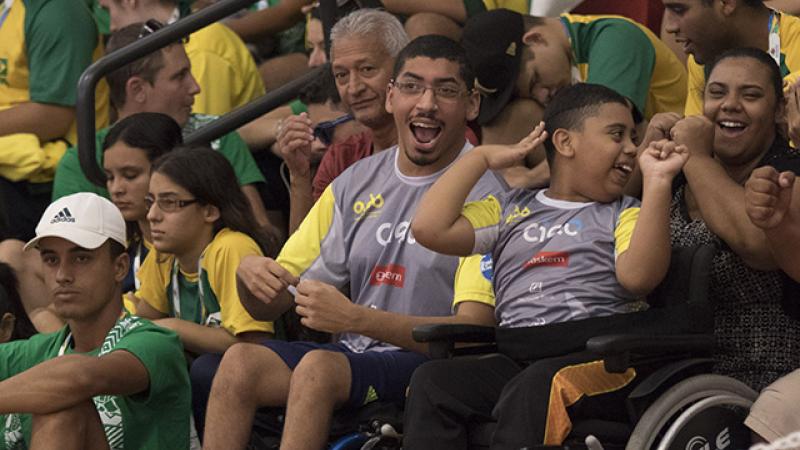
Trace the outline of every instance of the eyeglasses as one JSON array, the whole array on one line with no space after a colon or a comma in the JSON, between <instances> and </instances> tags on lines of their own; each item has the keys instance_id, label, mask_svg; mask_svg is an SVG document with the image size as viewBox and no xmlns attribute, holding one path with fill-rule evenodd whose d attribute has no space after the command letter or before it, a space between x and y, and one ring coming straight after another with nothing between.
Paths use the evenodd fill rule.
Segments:
<instances>
[{"instance_id":1,"label":"eyeglasses","mask_svg":"<svg viewBox=\"0 0 800 450\"><path fill-rule=\"evenodd\" d=\"M320 140L324 145L329 146L333 140L335 129L340 124L353 120L353 115L348 114L330 121L320 122L315 126L313 131L314 137Z\"/></svg>"},{"instance_id":2,"label":"eyeglasses","mask_svg":"<svg viewBox=\"0 0 800 450\"><path fill-rule=\"evenodd\" d=\"M453 100L471 91L465 90L458 87L448 85L430 86L414 81L398 81L392 80L391 84L398 89L398 91L404 95L416 97L422 95L425 91L430 89L434 94L437 99L449 100Z\"/></svg>"},{"instance_id":3,"label":"eyeglasses","mask_svg":"<svg viewBox=\"0 0 800 450\"><path fill-rule=\"evenodd\" d=\"M165 27L165 25L159 21L154 19L149 19L143 24L137 39L141 39L152 34ZM184 36L178 41L184 44L189 42L189 36Z\"/></svg>"},{"instance_id":4,"label":"eyeglasses","mask_svg":"<svg viewBox=\"0 0 800 450\"><path fill-rule=\"evenodd\" d=\"M169 197L160 197L156 199L151 195L146 195L144 201L146 209L150 211L153 205L157 204L160 210L164 212L174 212L184 207L200 201L197 199L193 199L181 200Z\"/></svg>"}]
</instances>

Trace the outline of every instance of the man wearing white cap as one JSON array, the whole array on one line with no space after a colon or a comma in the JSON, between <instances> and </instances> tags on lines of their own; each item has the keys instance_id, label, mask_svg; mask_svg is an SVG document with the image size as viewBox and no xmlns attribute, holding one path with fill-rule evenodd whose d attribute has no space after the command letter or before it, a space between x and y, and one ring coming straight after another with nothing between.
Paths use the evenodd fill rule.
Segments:
<instances>
[{"instance_id":1,"label":"man wearing white cap","mask_svg":"<svg viewBox=\"0 0 800 450\"><path fill-rule=\"evenodd\" d=\"M58 199L46 209L36 229L36 237L26 244L26 249L36 247L41 255L45 284L56 312L66 321L66 326L56 333L35 335L32 339L0 345L0 413L0 449L37 448L82 449L188 449L190 400L189 384L181 344L174 333L125 312L122 307L121 284L129 268L124 218L110 201L91 193L80 193Z\"/></svg>"}]
</instances>

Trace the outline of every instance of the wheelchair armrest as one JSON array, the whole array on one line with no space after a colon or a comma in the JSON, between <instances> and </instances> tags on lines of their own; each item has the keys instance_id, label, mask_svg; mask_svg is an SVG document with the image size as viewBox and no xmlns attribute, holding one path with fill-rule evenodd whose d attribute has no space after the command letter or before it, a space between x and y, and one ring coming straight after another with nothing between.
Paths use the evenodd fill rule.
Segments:
<instances>
[{"instance_id":1,"label":"wheelchair armrest","mask_svg":"<svg viewBox=\"0 0 800 450\"><path fill-rule=\"evenodd\" d=\"M465 324L426 324L415 327L412 331L412 336L416 342L435 342L440 341L470 343L490 343L495 341L495 327Z\"/></svg>"},{"instance_id":2,"label":"wheelchair armrest","mask_svg":"<svg viewBox=\"0 0 800 450\"><path fill-rule=\"evenodd\" d=\"M712 351L717 343L714 336L709 334L661 335L623 334L598 336L588 339L586 349L591 352L603 357L605 361L606 370L615 373L624 372L631 364L631 354L650 356L661 355L663 356L708 353Z\"/></svg>"},{"instance_id":3,"label":"wheelchair armrest","mask_svg":"<svg viewBox=\"0 0 800 450\"><path fill-rule=\"evenodd\" d=\"M429 353L432 358L437 359L445 358L454 354L455 346L456 343L483 343L487 344L495 342L495 328L484 326L464 324L426 324L415 327L412 331L412 336L415 341L429 344Z\"/></svg>"}]
</instances>

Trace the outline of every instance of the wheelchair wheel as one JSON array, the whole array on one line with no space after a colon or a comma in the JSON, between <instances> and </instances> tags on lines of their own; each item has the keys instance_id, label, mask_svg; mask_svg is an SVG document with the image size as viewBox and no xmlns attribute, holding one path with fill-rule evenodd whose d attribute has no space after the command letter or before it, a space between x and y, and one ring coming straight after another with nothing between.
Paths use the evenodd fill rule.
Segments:
<instances>
[{"instance_id":1,"label":"wheelchair wheel","mask_svg":"<svg viewBox=\"0 0 800 450\"><path fill-rule=\"evenodd\" d=\"M757 396L756 392L742 382L726 376L706 374L685 379L668 390L649 407L636 425L625 450L702 450L710 448L728 449L749 448L750 432L743 426L743 421Z\"/></svg>"}]
</instances>

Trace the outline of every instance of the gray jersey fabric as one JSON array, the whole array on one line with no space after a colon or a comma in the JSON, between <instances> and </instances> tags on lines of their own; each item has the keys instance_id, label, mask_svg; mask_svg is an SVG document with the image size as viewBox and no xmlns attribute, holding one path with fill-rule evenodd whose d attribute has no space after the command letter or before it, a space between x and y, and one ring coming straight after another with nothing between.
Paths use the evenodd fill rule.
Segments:
<instances>
[{"instance_id":1,"label":"gray jersey fabric","mask_svg":"<svg viewBox=\"0 0 800 450\"><path fill-rule=\"evenodd\" d=\"M476 253L491 253L494 291L496 298L495 316L500 327L527 327L627 312L642 308L644 304L639 302L617 282L615 270L616 249L626 249L638 213L639 201L630 197L623 197L611 203L581 203L556 200L546 197L545 191L513 190L492 199L466 205L464 214L476 228ZM620 222L620 217L625 211L633 219ZM489 271L484 270L484 277L490 276Z\"/></svg>"},{"instance_id":2,"label":"gray jersey fabric","mask_svg":"<svg viewBox=\"0 0 800 450\"><path fill-rule=\"evenodd\" d=\"M277 259L290 270L300 272L301 278L323 281L342 289L349 285L351 300L360 305L408 315L425 316L445 316L451 313L454 277L459 258L435 253L416 243L410 231L410 224L420 198L444 171L425 177L405 177L397 167L398 148L396 146L357 162L331 183L332 201L325 193ZM339 337L341 342L355 352L392 350L398 348L358 334L346 333ZM470 193L469 200L477 200L489 194L497 195L508 188L498 175L487 171ZM293 252L314 252L314 243L300 244L292 241L307 235L307 227L318 227L319 252L306 257L303 261L292 264ZM332 208L329 227L314 218L322 216L320 208ZM473 147L467 143L462 149L461 156Z\"/></svg>"}]
</instances>

